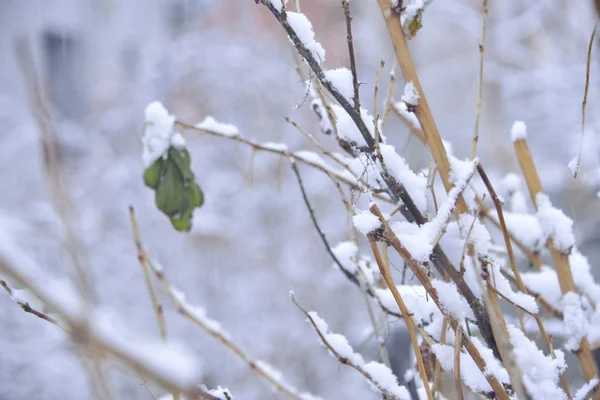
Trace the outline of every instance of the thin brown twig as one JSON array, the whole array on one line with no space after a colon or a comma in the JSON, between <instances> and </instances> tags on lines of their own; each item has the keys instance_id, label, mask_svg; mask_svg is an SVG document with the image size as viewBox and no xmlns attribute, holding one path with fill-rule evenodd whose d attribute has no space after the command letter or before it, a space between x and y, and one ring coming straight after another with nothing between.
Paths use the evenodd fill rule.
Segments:
<instances>
[{"instance_id":1,"label":"thin brown twig","mask_svg":"<svg viewBox=\"0 0 600 400\"><path fill-rule=\"evenodd\" d=\"M354 95L353 99L354 105L354 109L360 114L359 83L356 65L354 48L352 32L352 16L350 10L350 4L349 0L342 0L342 7L344 11L346 26L348 50L349 54L352 77L353 83Z\"/></svg>"},{"instance_id":2,"label":"thin brown twig","mask_svg":"<svg viewBox=\"0 0 600 400\"><path fill-rule=\"evenodd\" d=\"M385 231L386 239L404 260L408 266L429 294L430 298L434 301L440 311L448 320L451 327L456 331L459 322L456 317L451 314L447 313L445 309L441 303L436 291L432 284L427 272L422 267L418 261L414 259L410 253L402 244L391 228L376 204L374 204L370 207L370 211L380 219ZM471 341L468 335L463 335L463 339L462 343L482 373L484 373L486 379L500 400L510 400L503 387L500 383L494 376L485 374L486 364L479 351Z\"/></svg>"},{"instance_id":3,"label":"thin brown twig","mask_svg":"<svg viewBox=\"0 0 600 400\"><path fill-rule=\"evenodd\" d=\"M476 111L476 115L474 133L471 152L471 158L476 157L476 151L479 139L479 129L482 110L483 98L484 76L484 66L485 44L486 30L488 11L488 0L482 0L482 14L481 37L479 47L480 56L479 71L478 97Z\"/></svg>"},{"instance_id":4,"label":"thin brown twig","mask_svg":"<svg viewBox=\"0 0 600 400\"><path fill-rule=\"evenodd\" d=\"M576 178L580 168L581 156L582 154L585 129L586 110L588 94L590 78L591 61L591 57L594 39L595 39L598 23L596 23L592 32L589 42L587 54L586 69L586 74L585 83L584 94L582 102L582 109L581 113L582 121L582 126L580 142L579 151L578 151L576 168L573 174L575 179Z\"/></svg>"},{"instance_id":5,"label":"thin brown twig","mask_svg":"<svg viewBox=\"0 0 600 400\"><path fill-rule=\"evenodd\" d=\"M360 365L354 362L350 359L342 356L336 350L329 342L326 337L327 332L322 332L312 316L298 303L292 293L291 298L293 302L306 317L310 324L317 334L324 347L343 365L349 366L358 372L367 380L380 391L385 398L399 400L399 398L383 386L369 373Z\"/></svg>"},{"instance_id":6,"label":"thin brown twig","mask_svg":"<svg viewBox=\"0 0 600 400\"><path fill-rule=\"evenodd\" d=\"M320 83L322 84L348 114L355 123L365 142L370 152L374 151L374 140L361 115L353 106L335 87L326 77L319 61L315 59L310 50L308 50L295 31L281 12L269 0L260 0L260 2L268 8L275 17L286 32L296 48L309 65Z\"/></svg>"},{"instance_id":7,"label":"thin brown twig","mask_svg":"<svg viewBox=\"0 0 600 400\"><path fill-rule=\"evenodd\" d=\"M459 399L464 399L464 396L462 387L460 358L461 354L462 344L461 346L463 332L462 325L458 324L455 336L454 353L454 379L457 397Z\"/></svg>"},{"instance_id":8,"label":"thin brown twig","mask_svg":"<svg viewBox=\"0 0 600 400\"><path fill-rule=\"evenodd\" d=\"M394 282L389 269L382 258L378 248L377 243L374 239L370 239L371 248L382 275L398 306L402 313L408 330L413 348L417 361L417 367L427 395L428 400L433 400L433 397L431 393L431 387L427 377L418 339L410 312L406 306Z\"/></svg>"},{"instance_id":9,"label":"thin brown twig","mask_svg":"<svg viewBox=\"0 0 600 400\"><path fill-rule=\"evenodd\" d=\"M24 311L33 315L41 319L51 323L56 326L61 327L55 319L49 316L42 312L32 308L28 302L25 302L18 298L13 294L13 290L9 287L6 281L0 279L0 284L5 290L13 301L21 307Z\"/></svg>"},{"instance_id":10,"label":"thin brown twig","mask_svg":"<svg viewBox=\"0 0 600 400\"><path fill-rule=\"evenodd\" d=\"M175 123L185 129L231 140L248 145L253 149L280 155L288 158L292 158L297 162L305 164L334 176L338 180L349 186L353 189L359 191L369 190L378 199L390 203L395 203L389 196L382 194L385 190L380 188L374 187L358 178L356 182L349 179L343 174L324 163L317 162L311 159L303 157L300 152L292 152L268 146L239 135L233 136L224 134L217 131L207 129L199 128L193 125L177 120Z\"/></svg>"}]
</instances>

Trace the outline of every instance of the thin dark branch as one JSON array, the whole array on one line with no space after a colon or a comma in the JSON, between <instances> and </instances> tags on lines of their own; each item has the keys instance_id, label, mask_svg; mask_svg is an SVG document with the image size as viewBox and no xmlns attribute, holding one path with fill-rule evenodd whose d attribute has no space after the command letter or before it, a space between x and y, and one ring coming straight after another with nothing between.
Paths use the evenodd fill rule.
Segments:
<instances>
[{"instance_id":1,"label":"thin dark branch","mask_svg":"<svg viewBox=\"0 0 600 400\"><path fill-rule=\"evenodd\" d=\"M307 62L319 81L332 95L340 105L349 115L355 123L367 145L369 152L373 152L375 147L374 140L370 132L360 114L340 92L326 79L325 74L318 61L313 56L310 50L307 49L287 20L282 16L281 12L274 7L270 1L264 0L259 1L268 8L284 29L298 51Z\"/></svg>"},{"instance_id":2,"label":"thin dark branch","mask_svg":"<svg viewBox=\"0 0 600 400\"><path fill-rule=\"evenodd\" d=\"M353 81L354 95L353 99L356 112L360 113L359 86L358 78L355 59L352 31L352 16L350 11L350 7L349 0L342 0L342 6L344 10L345 18L346 21L347 39L349 53L350 63Z\"/></svg>"},{"instance_id":3,"label":"thin dark branch","mask_svg":"<svg viewBox=\"0 0 600 400\"><path fill-rule=\"evenodd\" d=\"M317 220L305 190L303 182L297 166L294 160L290 157L290 164L298 182L304 202L309 212L313 224L326 248L327 251L335 263L346 277L352 282L359 286L359 282L356 276L348 271L337 258L328 242L328 241ZM368 289L368 293L372 294Z\"/></svg>"},{"instance_id":4,"label":"thin dark branch","mask_svg":"<svg viewBox=\"0 0 600 400\"><path fill-rule=\"evenodd\" d=\"M15 297L12 290L4 280L0 280L0 284L6 291L14 302L18 304L24 311L33 315L41 319L51 323L57 326L60 326L55 319L41 312L34 309L26 302L24 302Z\"/></svg>"}]
</instances>

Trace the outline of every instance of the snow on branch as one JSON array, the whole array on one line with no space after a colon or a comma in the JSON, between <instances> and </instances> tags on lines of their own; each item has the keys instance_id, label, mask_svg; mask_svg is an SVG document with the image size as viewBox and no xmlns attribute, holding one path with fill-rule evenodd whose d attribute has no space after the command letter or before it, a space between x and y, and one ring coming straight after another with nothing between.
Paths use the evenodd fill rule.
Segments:
<instances>
[{"instance_id":1,"label":"snow on branch","mask_svg":"<svg viewBox=\"0 0 600 400\"><path fill-rule=\"evenodd\" d=\"M283 380L281 373L266 363L262 361L254 359L232 341L231 336L221 327L220 323L208 317L205 310L201 307L195 306L187 302L184 293L179 290L170 283L166 276L163 268L154 261L150 260L150 267L161 284L164 290L177 308L177 312L192 322L230 350L243 361L258 375L269 383L274 389L292 399L297 400L319 400L319 398L307 393L302 393L292 386Z\"/></svg>"},{"instance_id":2,"label":"snow on branch","mask_svg":"<svg viewBox=\"0 0 600 400\"><path fill-rule=\"evenodd\" d=\"M0 272L9 279L33 292L45 306L51 309L65 325L73 341L80 343L100 353L105 354L123 363L147 378L156 382L166 388L194 396L213 398L197 387L200 372L199 363L182 347L164 343L135 335L120 326L113 316L100 309L89 309L71 285L48 277L28 254L2 232L0 243Z\"/></svg>"},{"instance_id":3,"label":"snow on branch","mask_svg":"<svg viewBox=\"0 0 600 400\"><path fill-rule=\"evenodd\" d=\"M315 311L308 312L301 307L296 301L292 293L290 293L293 303L306 315L307 320L317 333L322 344L329 352L333 356L342 364L347 365L359 372L370 384L386 398L393 400L410 400L410 396L406 388L398 384L398 379L387 366L381 363L372 361L373 362L366 363L361 355L355 352L343 335L330 332L327 324Z\"/></svg>"}]
</instances>

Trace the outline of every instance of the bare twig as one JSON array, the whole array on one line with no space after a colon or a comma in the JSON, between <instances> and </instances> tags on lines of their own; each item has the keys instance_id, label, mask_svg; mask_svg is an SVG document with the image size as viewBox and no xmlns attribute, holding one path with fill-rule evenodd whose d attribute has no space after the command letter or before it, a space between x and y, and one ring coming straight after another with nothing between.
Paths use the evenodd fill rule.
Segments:
<instances>
[{"instance_id":1,"label":"bare twig","mask_svg":"<svg viewBox=\"0 0 600 400\"><path fill-rule=\"evenodd\" d=\"M523 137L513 142L522 172L525 178L534 207L537 209L537 203L536 199L538 194L543 193L543 188L527 143ZM577 292L569 262L568 254L564 253L555 247L551 237L547 242L547 246L553 259L557 273L561 290L563 295L569 292ZM597 367L591 352L590 343L585 336L581 341L579 349L577 353L581 367L587 380L594 378L598 373ZM600 393L594 394L594 400L600 400Z\"/></svg>"},{"instance_id":2,"label":"bare twig","mask_svg":"<svg viewBox=\"0 0 600 400\"><path fill-rule=\"evenodd\" d=\"M455 336L454 353L454 378L456 391L458 399L464 399L461 376L460 356L461 354L463 329L461 324L458 324Z\"/></svg>"},{"instance_id":3,"label":"bare twig","mask_svg":"<svg viewBox=\"0 0 600 400\"><path fill-rule=\"evenodd\" d=\"M142 246L137 220L135 216L134 208L130 205L129 210L130 221L132 228L133 236L138 254L138 259L144 276L144 280L152 303L152 307L155 315L161 338L166 342L167 336L167 330L165 321L163 308L159 301L151 281L149 261L147 256Z\"/></svg>"},{"instance_id":4,"label":"bare twig","mask_svg":"<svg viewBox=\"0 0 600 400\"><path fill-rule=\"evenodd\" d=\"M14 295L12 290L5 281L0 279L0 284L6 291L9 295L11 299L17 304L26 312L31 314L41 319L51 323L59 327L61 327L56 320L46 314L31 307L29 303L25 302Z\"/></svg>"},{"instance_id":5,"label":"bare twig","mask_svg":"<svg viewBox=\"0 0 600 400\"><path fill-rule=\"evenodd\" d=\"M353 100L354 104L354 108L360 115L359 85L359 84L356 66L354 48L352 33L352 16L350 10L350 0L342 0L342 9L343 7L346 22L347 40L353 83L354 95Z\"/></svg>"},{"instance_id":6,"label":"bare twig","mask_svg":"<svg viewBox=\"0 0 600 400\"><path fill-rule=\"evenodd\" d=\"M413 320L410 312L406 306L394 282L389 269L382 258L375 240L371 238L370 245L381 273L386 283L401 311L405 321L410 337L417 361L417 367L427 395L428 400L432 400L431 388L427 377L421 352Z\"/></svg>"},{"instance_id":7,"label":"bare twig","mask_svg":"<svg viewBox=\"0 0 600 400\"><path fill-rule=\"evenodd\" d=\"M585 130L586 109L590 78L591 55L594 41L596 34L598 23L596 23L592 32L589 42L587 55L585 84L581 115L582 117L582 127L579 150L578 153L576 166L573 174L575 179L576 178L580 168L581 157L582 153Z\"/></svg>"},{"instance_id":8,"label":"bare twig","mask_svg":"<svg viewBox=\"0 0 600 400\"><path fill-rule=\"evenodd\" d=\"M436 304L444 316L448 318L450 326L456 331L459 323L458 319L454 316L446 312L440 301L436 291L432 284L427 272L420 264L401 243L382 214L377 205L373 204L369 210L379 218L385 230L386 240L391 244L427 291L429 296ZM485 374L486 364L478 350L471 341L468 335L463 335L462 343L475 362L478 367L484 374L486 379L500 400L510 400L503 387L500 383L494 376Z\"/></svg>"},{"instance_id":9,"label":"bare twig","mask_svg":"<svg viewBox=\"0 0 600 400\"><path fill-rule=\"evenodd\" d=\"M387 399L392 399L399 400L399 397L390 392L387 388L383 386L368 372L360 365L354 362L350 359L342 356L336 350L329 342L326 338L327 332L322 332L312 316L297 302L292 293L291 298L294 303L305 316L317 334L324 347L326 347L329 351L341 364L349 366L357 371L377 389Z\"/></svg>"},{"instance_id":10,"label":"bare twig","mask_svg":"<svg viewBox=\"0 0 600 400\"><path fill-rule=\"evenodd\" d=\"M231 140L248 145L254 149L272 153L291 158L298 162L305 164L322 171L330 174L340 181L348 185L353 189L361 192L366 189L373 193L376 198L385 202L391 203L395 203L389 196L382 194L385 190L381 188L375 187L362 180L358 176L356 182L349 179L343 174L324 163L318 162L315 160L303 157L301 152L292 152L268 146L239 135L234 136L223 134L217 131L199 128L193 125L177 120L175 123L185 129Z\"/></svg>"},{"instance_id":11,"label":"bare twig","mask_svg":"<svg viewBox=\"0 0 600 400\"><path fill-rule=\"evenodd\" d=\"M481 37L479 47L480 56L479 73L479 78L478 99L477 103L475 125L471 153L471 158L476 157L476 151L479 138L479 128L482 109L483 97L484 75L484 66L485 44L486 30L488 10L488 0L482 0L482 14Z\"/></svg>"},{"instance_id":12,"label":"bare twig","mask_svg":"<svg viewBox=\"0 0 600 400\"><path fill-rule=\"evenodd\" d=\"M288 22L282 15L281 10L277 10L270 1L264 0L260 0L272 13L284 29L298 51L307 62L313 71L320 84L324 86L340 105L348 114L354 122L366 143L367 147L371 153L374 149L374 140L360 114L340 92L335 87L326 77L324 72L318 60L316 60L300 39L295 31Z\"/></svg>"}]
</instances>

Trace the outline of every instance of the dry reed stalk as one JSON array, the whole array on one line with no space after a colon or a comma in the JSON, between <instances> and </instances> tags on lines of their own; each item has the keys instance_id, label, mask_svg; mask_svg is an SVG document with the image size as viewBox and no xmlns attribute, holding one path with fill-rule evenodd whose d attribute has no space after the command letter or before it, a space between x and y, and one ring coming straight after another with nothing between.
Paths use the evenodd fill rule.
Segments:
<instances>
[{"instance_id":1,"label":"dry reed stalk","mask_svg":"<svg viewBox=\"0 0 600 400\"><path fill-rule=\"evenodd\" d=\"M375 240L371 238L370 244L376 261L379 267L380 271L398 306L404 318L410 337L417 361L417 365L420 376L428 398L429 400L433 400L433 398L430 385L428 381L417 335L415 329L414 323L411 316L412 315L405 304L394 282L389 269L382 258Z\"/></svg>"},{"instance_id":2,"label":"dry reed stalk","mask_svg":"<svg viewBox=\"0 0 600 400\"><path fill-rule=\"evenodd\" d=\"M371 206L370 211L379 218L385 230L385 238L405 261L408 266L440 310L448 319L450 326L456 331L458 329L459 321L455 316L446 312L438 297L437 292L432 285L428 274L401 243L398 238L394 233L376 204ZM478 368L484 373L486 379L496 394L497 398L501 400L510 400L502 385L494 376L485 374L486 368L486 363L468 335L463 335L462 344L473 359Z\"/></svg>"},{"instance_id":3,"label":"dry reed stalk","mask_svg":"<svg viewBox=\"0 0 600 400\"><path fill-rule=\"evenodd\" d=\"M527 143L525 139L521 138L513 142L518 161L526 181L532 202L537 211L537 203L536 199L538 194L543 193L543 188ZM569 292L577 292L569 262L568 255L556 248L551 237L546 244L548 248L555 265L561 290L563 295ZM576 353L587 381L591 380L599 374L593 357L588 339L585 336L581 341L579 350ZM600 400L600 393L594 393L594 400Z\"/></svg>"}]
</instances>

